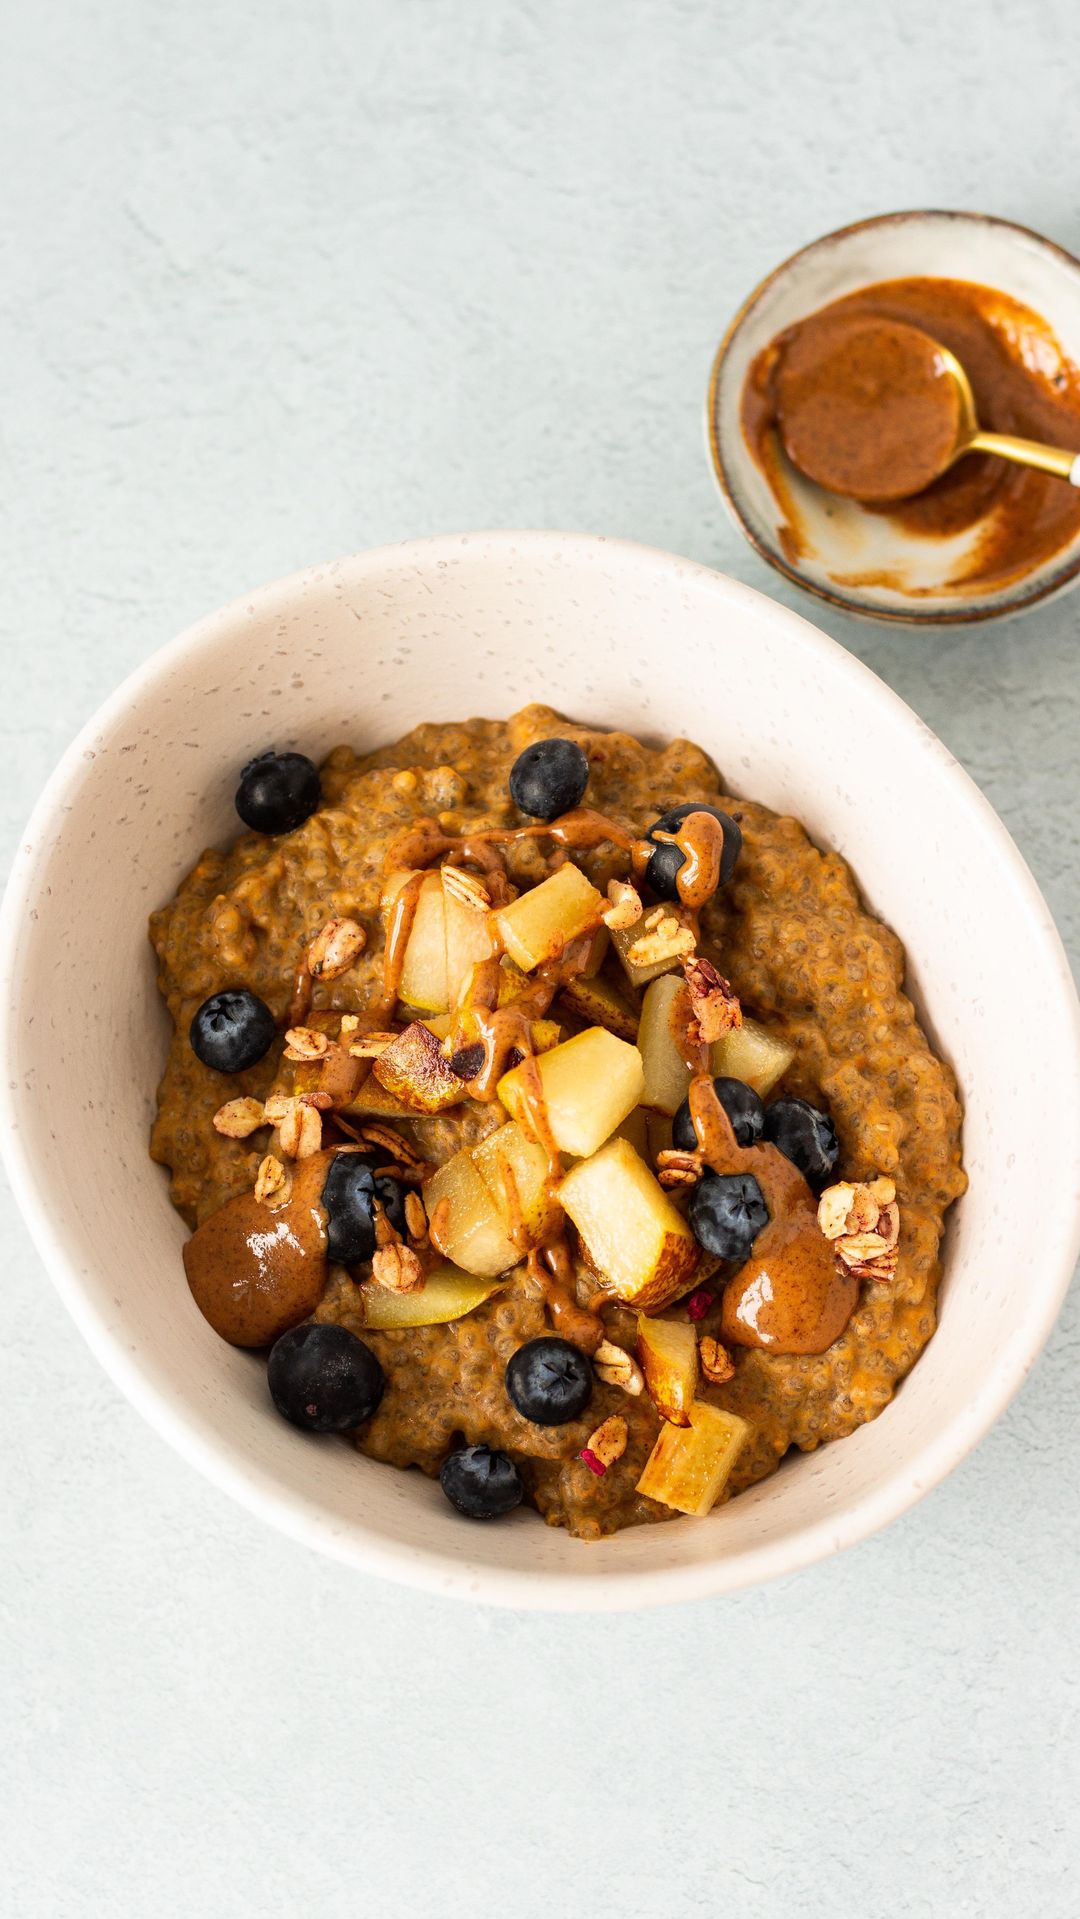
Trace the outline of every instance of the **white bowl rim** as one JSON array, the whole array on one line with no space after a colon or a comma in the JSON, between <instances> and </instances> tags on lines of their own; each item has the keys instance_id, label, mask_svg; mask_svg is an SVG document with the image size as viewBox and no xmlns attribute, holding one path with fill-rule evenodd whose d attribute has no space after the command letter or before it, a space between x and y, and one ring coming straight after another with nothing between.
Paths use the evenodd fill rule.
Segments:
<instances>
[{"instance_id":1,"label":"white bowl rim","mask_svg":"<svg viewBox=\"0 0 1080 1919\"><path fill-rule=\"evenodd\" d=\"M981 624L998 618L1018 616L1070 589L1080 573L1080 551L1062 559L1035 584L1024 585L1031 576L1023 575L999 591L999 596L989 604L965 604L961 598L955 605L923 608L913 599L909 606L883 607L869 601L858 589L818 581L763 537L743 510L724 455L718 418L720 377L725 360L742 328L773 284L797 270L807 258L835 242L869 230L929 220L946 221L990 227L1033 244L1080 278L1080 257L1036 229L1001 216L970 209L922 207L868 216L822 234L803 244L772 268L748 293L732 317L712 358L706 395L704 425L711 472L731 523L767 564L801 590L855 619L916 628Z\"/></svg>"},{"instance_id":2,"label":"white bowl rim","mask_svg":"<svg viewBox=\"0 0 1080 1919\"><path fill-rule=\"evenodd\" d=\"M705 1599L794 1573L864 1539L904 1514L968 1455L1019 1390L1053 1328L1080 1252L1080 1207L1059 1210L1041 1224L1043 1243L1028 1316L988 1370L977 1395L955 1407L946 1425L863 1496L790 1534L725 1558L720 1540L715 1558L701 1565L623 1573L522 1572L461 1561L451 1567L441 1554L365 1536L361 1523L346 1534L262 1469L238 1465L203 1436L180 1405L149 1384L123 1340L91 1301L53 1226L48 1195L39 1184L17 1123L11 1068L15 1009L8 1001L0 1023L0 1148L13 1191L49 1275L88 1344L116 1385L162 1437L212 1482L277 1530L339 1561L420 1590L528 1611L619 1611ZM79 730L47 782L20 840L0 910L0 981L12 978L20 925L33 900L35 875L42 848L55 836L62 798L82 777L86 748L161 675L215 643L220 627L291 598L304 583L347 567L356 579L402 564L428 565L460 555L462 545L494 553L546 548L552 559L604 551L645 569L670 568L757 610L764 604L802 649L859 679L919 733L923 747L949 771L958 804L979 821L1039 925L1061 994L1062 1058L1069 1052L1080 1069L1080 1006L1063 944L1033 876L993 807L945 745L886 683L810 621L762 592L698 562L632 541L607 536L550 530L493 530L437 535L398 543L304 568L249 592L196 622L137 666ZM1080 1169L1080 1112L1069 1111L1054 1148L1061 1163Z\"/></svg>"}]
</instances>

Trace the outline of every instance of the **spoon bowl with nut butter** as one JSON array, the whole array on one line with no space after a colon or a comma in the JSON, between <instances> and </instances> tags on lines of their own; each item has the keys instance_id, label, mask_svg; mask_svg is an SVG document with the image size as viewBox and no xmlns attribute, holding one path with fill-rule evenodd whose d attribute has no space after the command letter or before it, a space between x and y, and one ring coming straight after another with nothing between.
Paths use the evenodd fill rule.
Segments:
<instances>
[{"instance_id":1,"label":"spoon bowl with nut butter","mask_svg":"<svg viewBox=\"0 0 1080 1919\"><path fill-rule=\"evenodd\" d=\"M959 459L974 453L993 454L1080 486L1080 453L1015 435L981 429L971 380L953 351L914 325L858 312L825 312L798 326L782 353L773 376L777 426L786 455L804 475L826 490L874 505L887 504L925 491Z\"/></svg>"},{"instance_id":2,"label":"spoon bowl with nut butter","mask_svg":"<svg viewBox=\"0 0 1080 1919\"><path fill-rule=\"evenodd\" d=\"M1027 230L974 214L912 213L863 222L805 248L763 282L733 322L713 364L708 419L710 450L724 499L740 529L768 562L803 587L848 610L909 623L949 624L1017 611L1073 584L1080 569L1080 263Z\"/></svg>"}]
</instances>

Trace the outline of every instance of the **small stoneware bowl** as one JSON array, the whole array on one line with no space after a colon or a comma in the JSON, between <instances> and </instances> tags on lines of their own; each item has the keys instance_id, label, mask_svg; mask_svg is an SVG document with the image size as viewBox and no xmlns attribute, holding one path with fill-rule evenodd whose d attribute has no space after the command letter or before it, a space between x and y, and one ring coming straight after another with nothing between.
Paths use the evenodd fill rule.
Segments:
<instances>
[{"instance_id":1,"label":"small stoneware bowl","mask_svg":"<svg viewBox=\"0 0 1080 1919\"><path fill-rule=\"evenodd\" d=\"M854 613L902 623L939 625L974 622L1022 611L1074 585L1080 575L1080 534L1050 558L1002 587L946 589L964 555L975 550L985 529L983 523L947 539L920 539L882 516L814 486L785 460L784 471L805 551L793 555L782 534L788 516L751 453L741 426L741 398L747 374L757 355L776 335L821 307L867 284L914 275L962 279L988 285L1028 305L1046 320L1068 357L1080 364L1080 262L1049 240L1022 226L976 213L914 210L868 219L824 236L790 257L755 288L732 321L714 359L707 401L707 429L711 461L725 502L738 528L770 565L820 598Z\"/></svg>"},{"instance_id":2,"label":"small stoneware bowl","mask_svg":"<svg viewBox=\"0 0 1080 1919\"><path fill-rule=\"evenodd\" d=\"M149 660L116 693L65 754L24 834L2 916L2 1132L14 1189L61 1294L105 1367L156 1428L216 1483L287 1533L365 1570L481 1601L533 1607L615 1609L702 1597L796 1569L859 1539L904 1511L970 1451L1017 1389L1049 1334L1078 1244L1078 1007L1058 937L1029 872L989 805L929 730L865 667L796 615L732 580L666 554L590 537L507 533L437 539L358 556L265 587L206 619ZM487 1527L460 1519L433 1483L291 1429L273 1413L260 1361L219 1341L193 1305L180 1261L185 1232L146 1143L167 1036L145 925L207 844L224 844L238 829L232 805L238 766L267 743L321 755L342 739L373 748L424 719L507 714L530 700L550 700L584 721L703 742L735 790L802 819L816 840L850 858L871 902L909 944L910 988L961 1080L971 1190L950 1219L939 1331L883 1416L845 1440L800 1457L705 1520L676 1519L587 1546L522 1511ZM1016 1019L1017 981L1038 1018ZM1063 1089L1047 1126L1047 1088Z\"/></svg>"}]
</instances>

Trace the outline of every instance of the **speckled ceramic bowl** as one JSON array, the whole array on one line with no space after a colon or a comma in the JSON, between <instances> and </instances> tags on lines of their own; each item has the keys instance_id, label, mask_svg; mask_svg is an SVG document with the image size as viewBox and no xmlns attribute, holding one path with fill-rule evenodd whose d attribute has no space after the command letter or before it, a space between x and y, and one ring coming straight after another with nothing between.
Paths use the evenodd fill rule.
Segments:
<instances>
[{"instance_id":1,"label":"speckled ceramic bowl","mask_svg":"<svg viewBox=\"0 0 1080 1919\"><path fill-rule=\"evenodd\" d=\"M964 554L975 551L986 522L948 539L922 539L852 501L827 493L782 462L804 550L796 555L782 533L788 517L748 447L741 425L741 398L747 374L759 351L784 329L861 286L900 277L927 276L966 279L1002 290L1042 314L1070 358L1080 365L1080 262L1048 239L1011 222L968 212L910 211L865 220L817 239L782 263L752 292L729 326L713 363L707 402L707 428L711 461L725 502L738 528L770 565L818 597L853 613L909 624L964 624L1021 611L1073 587L1080 576L1080 534L1044 562L1000 588L946 590Z\"/></svg>"},{"instance_id":2,"label":"speckled ceramic bowl","mask_svg":"<svg viewBox=\"0 0 1080 1919\"><path fill-rule=\"evenodd\" d=\"M1074 1087L1080 1064L1077 1005L1058 938L1034 882L990 807L937 740L877 678L806 622L744 586L672 556L595 538L529 532L446 538L359 556L288 579L247 596L188 631L127 681L69 749L38 806L19 851L2 918L4 1148L16 1192L58 1288L104 1366L152 1423L215 1482L285 1531L362 1569L486 1602L553 1608L623 1608L716 1594L809 1564L887 1523L936 1483L980 1438L1020 1384L1052 1325L1076 1256L1080 1116L1066 1094L1045 1126L1046 1086ZM687 733L713 752L732 786L802 819L815 837L851 859L873 904L909 942L912 990L958 1072L967 1103L966 1155L972 1189L950 1220L940 1330L884 1415L842 1442L798 1458L706 1520L680 1519L585 1546L524 1512L486 1528L459 1519L433 1484L294 1431L272 1412L260 1363L219 1341L191 1302L180 1261L184 1230L146 1143L167 1032L144 925L207 844L231 837L236 767L257 737L320 755L343 737L373 747L425 718L507 714L528 700L549 698L577 717L658 737ZM1017 980L1038 1019L1016 1020Z\"/></svg>"}]
</instances>

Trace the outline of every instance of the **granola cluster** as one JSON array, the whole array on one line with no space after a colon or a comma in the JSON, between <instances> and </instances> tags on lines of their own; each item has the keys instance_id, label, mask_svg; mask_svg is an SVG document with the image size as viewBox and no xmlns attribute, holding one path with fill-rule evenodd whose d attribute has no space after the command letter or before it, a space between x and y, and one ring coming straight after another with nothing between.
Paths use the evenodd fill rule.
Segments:
<instances>
[{"instance_id":1,"label":"granola cluster","mask_svg":"<svg viewBox=\"0 0 1080 1919\"><path fill-rule=\"evenodd\" d=\"M818 1222L825 1237L833 1242L839 1261L853 1277L886 1283L894 1278L898 1262L900 1221L894 1181L880 1175L871 1182L838 1182L822 1193L818 1208Z\"/></svg>"}]
</instances>

